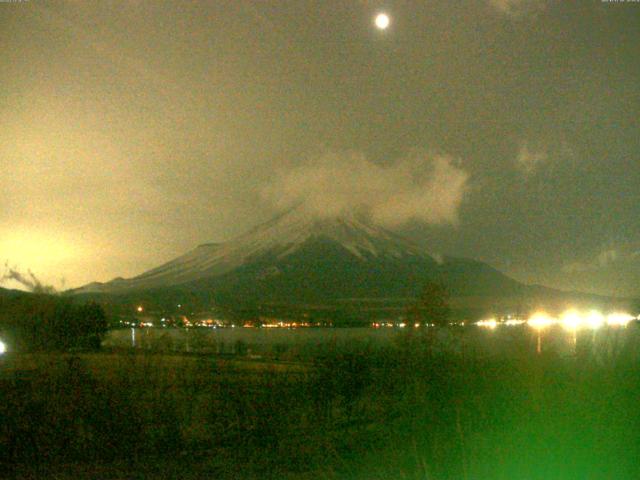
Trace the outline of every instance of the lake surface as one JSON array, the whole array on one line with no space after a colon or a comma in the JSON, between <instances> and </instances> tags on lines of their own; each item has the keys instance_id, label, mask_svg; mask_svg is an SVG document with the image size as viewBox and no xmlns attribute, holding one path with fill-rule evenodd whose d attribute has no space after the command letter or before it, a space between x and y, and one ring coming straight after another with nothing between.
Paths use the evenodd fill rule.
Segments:
<instances>
[{"instance_id":1,"label":"lake surface","mask_svg":"<svg viewBox=\"0 0 640 480\"><path fill-rule=\"evenodd\" d=\"M102 344L108 348L127 348L154 351L225 354L312 356L330 351L362 351L399 345L408 340L418 341L426 335L426 328L299 328L295 329L279 328L199 328L183 329L150 327L111 330ZM635 322L623 327L604 327L597 329L568 330L557 324L543 330L536 330L526 325L512 326L500 325L494 328L486 328L475 326L445 328L429 333L433 335L435 348L448 351L487 355L516 353L526 351L542 353L554 352L560 355L571 355L586 349L606 358L622 350L632 352L640 358L640 325Z\"/></svg>"}]
</instances>

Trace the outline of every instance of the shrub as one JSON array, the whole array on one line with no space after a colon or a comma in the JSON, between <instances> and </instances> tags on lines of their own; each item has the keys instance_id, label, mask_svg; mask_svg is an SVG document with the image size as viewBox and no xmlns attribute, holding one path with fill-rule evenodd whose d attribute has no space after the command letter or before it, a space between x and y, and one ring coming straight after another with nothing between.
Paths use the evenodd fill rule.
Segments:
<instances>
[{"instance_id":1,"label":"shrub","mask_svg":"<svg viewBox=\"0 0 640 480\"><path fill-rule=\"evenodd\" d=\"M53 295L31 294L5 300L0 306L0 323L5 331L9 331L14 343L13 349L23 351L67 351L71 349L85 349L94 350L99 349L102 338L107 330L107 320L103 308L95 303L81 304L76 304L67 298Z\"/></svg>"}]
</instances>

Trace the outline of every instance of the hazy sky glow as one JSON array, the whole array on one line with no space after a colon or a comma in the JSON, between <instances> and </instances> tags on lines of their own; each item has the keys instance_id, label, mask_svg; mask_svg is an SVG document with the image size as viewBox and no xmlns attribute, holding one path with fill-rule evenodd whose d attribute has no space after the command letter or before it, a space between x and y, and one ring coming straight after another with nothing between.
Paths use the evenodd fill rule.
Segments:
<instances>
[{"instance_id":1,"label":"hazy sky glow","mask_svg":"<svg viewBox=\"0 0 640 480\"><path fill-rule=\"evenodd\" d=\"M315 213L361 207L378 220L421 241L430 251L482 259L520 280L606 293L640 295L640 89L640 4L530 0L408 1L213 1L31 2L0 4L0 258L58 284L64 276L68 286L140 273L201 243L229 239L293 202L302 201ZM382 33L371 20L382 10L392 18L391 27Z\"/></svg>"}]
</instances>

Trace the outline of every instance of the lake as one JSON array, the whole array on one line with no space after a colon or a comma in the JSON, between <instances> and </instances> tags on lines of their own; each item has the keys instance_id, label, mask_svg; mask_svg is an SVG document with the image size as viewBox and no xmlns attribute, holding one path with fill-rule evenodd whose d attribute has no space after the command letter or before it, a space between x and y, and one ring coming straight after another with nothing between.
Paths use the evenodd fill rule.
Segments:
<instances>
[{"instance_id":1,"label":"lake","mask_svg":"<svg viewBox=\"0 0 640 480\"><path fill-rule=\"evenodd\" d=\"M612 327L606 326L596 329L582 329L568 330L559 325L553 325L544 329L536 329L526 325L507 326L499 325L492 328L473 326L443 328L427 332L432 327L410 328L299 328L295 329L279 328L193 328L187 329L165 328L129 328L109 331L102 345L108 348L127 348L151 351L165 351L195 353L265 355L285 355L301 357L319 355L332 350L343 351L363 351L396 346L407 340L417 340L431 334L433 348L476 355L510 354L526 351L534 353L556 353L560 355L570 355L585 349L604 357L610 356L621 350L640 353L640 327L636 321L624 327Z\"/></svg>"}]
</instances>

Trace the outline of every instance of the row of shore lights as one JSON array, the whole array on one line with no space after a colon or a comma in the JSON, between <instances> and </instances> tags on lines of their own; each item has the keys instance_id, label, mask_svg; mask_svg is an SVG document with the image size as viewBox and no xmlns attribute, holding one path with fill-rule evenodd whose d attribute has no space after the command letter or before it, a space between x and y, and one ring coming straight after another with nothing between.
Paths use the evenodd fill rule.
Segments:
<instances>
[{"instance_id":1,"label":"row of shore lights","mask_svg":"<svg viewBox=\"0 0 640 480\"><path fill-rule=\"evenodd\" d=\"M606 325L612 327L624 327L632 321L638 318L626 313L620 312L616 312L605 315L598 311L593 310L586 313L572 309L566 311L559 317L553 317L543 312L538 312L534 314L527 320L513 319L509 319L503 322L499 322L495 319L480 320L474 324L483 328L495 329L499 324L510 325L518 325L525 324L537 330L541 330L548 327L559 324L566 329L572 331L583 328L597 329Z\"/></svg>"}]
</instances>

